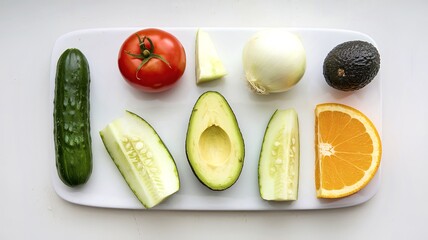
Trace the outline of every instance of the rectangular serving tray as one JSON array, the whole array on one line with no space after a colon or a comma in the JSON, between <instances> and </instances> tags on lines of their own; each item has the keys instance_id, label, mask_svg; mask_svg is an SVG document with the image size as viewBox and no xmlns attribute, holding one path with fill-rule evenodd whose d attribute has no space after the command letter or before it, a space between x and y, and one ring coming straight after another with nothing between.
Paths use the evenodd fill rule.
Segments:
<instances>
[{"instance_id":1,"label":"rectangular serving tray","mask_svg":"<svg viewBox=\"0 0 428 240\"><path fill-rule=\"evenodd\" d=\"M65 200L77 204L98 207L132 209L144 209L127 185L120 173L107 153L98 132L110 122L123 115L126 109L136 113L148 121L157 131L175 159L178 168L181 184L181 190L153 209L176 210L290 210L338 208L356 205L368 201L378 190L380 179L380 169L372 180L363 190L349 197L334 200L316 199L314 173L314 126L315 122L314 109L317 104L327 102L343 103L359 109L371 119L381 135L382 108L381 87L381 79L379 75L366 87L354 92L341 92L328 86L324 80L322 67L324 59L330 50L340 43L351 40L363 40L375 44L374 40L365 34L351 31L328 29L287 28L300 37L306 50L307 58L307 67L304 77L294 88L287 92L262 96L257 95L251 91L247 85L243 71L241 57L244 44L260 28L204 28L210 35L224 64L228 71L228 75L222 79L197 86L195 82L195 40L197 28L161 28L176 36L184 46L187 58L186 70L178 84L172 89L163 93L151 94L141 92L127 84L122 78L117 66L117 59L120 46L125 39L141 28L117 28L113 29L90 29L71 32L60 37L53 46L50 77L51 103L53 99L56 65L60 55L68 48L78 48L84 53L89 62L91 75L90 97L91 119L91 132L93 147L93 172L91 178L84 186L73 188L65 186L58 177L55 165L55 153L51 152L52 183L57 194ZM199 182L192 172L185 153L185 137L189 118L194 104L199 96L207 90L218 91L227 99L236 115L245 143L245 160L243 169L239 179L230 189L218 192L209 190ZM258 159L265 128L275 109L295 108L299 116L301 153L300 166L299 197L297 201L283 202L268 202L260 199L257 176ZM51 127L53 133L53 121Z\"/></svg>"}]
</instances>

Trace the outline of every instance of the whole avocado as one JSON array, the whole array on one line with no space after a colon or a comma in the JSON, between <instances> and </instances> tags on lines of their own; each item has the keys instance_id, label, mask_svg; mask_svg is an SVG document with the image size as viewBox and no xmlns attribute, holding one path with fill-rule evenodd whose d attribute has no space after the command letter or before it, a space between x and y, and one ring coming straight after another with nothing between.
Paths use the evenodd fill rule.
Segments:
<instances>
[{"instance_id":1,"label":"whole avocado","mask_svg":"<svg viewBox=\"0 0 428 240\"><path fill-rule=\"evenodd\" d=\"M356 40L354 41L349 41L338 45L329 52L324 61L323 68L323 74L327 83L333 88L344 91L352 91L360 89L364 87L372 81L377 74L380 68L380 54L374 45L364 41Z\"/></svg>"}]
</instances>

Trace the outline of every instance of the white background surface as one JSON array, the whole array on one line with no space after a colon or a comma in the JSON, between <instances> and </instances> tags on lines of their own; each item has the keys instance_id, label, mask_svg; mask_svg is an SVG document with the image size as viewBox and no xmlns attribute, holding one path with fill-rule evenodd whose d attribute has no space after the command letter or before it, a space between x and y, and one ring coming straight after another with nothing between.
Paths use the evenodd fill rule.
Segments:
<instances>
[{"instance_id":1,"label":"white background surface","mask_svg":"<svg viewBox=\"0 0 428 240\"><path fill-rule=\"evenodd\" d=\"M0 239L223 239L262 239L266 238L295 239L424 239L428 233L427 176L428 163L426 155L428 130L428 84L426 75L428 50L428 2L424 1L313 1L120 1L27 1L0 1L0 79L1 83L0 94L1 113L0 122L0 187L2 191L0 201ZM378 194L365 204L354 207L334 210L264 212L211 212L115 210L77 206L64 201L57 196L51 185L50 167L53 162L49 153L51 134L49 127L50 115L49 86L50 58L54 42L61 34L84 28L107 27L132 27L136 26L181 27L315 27L348 29L363 32L371 36L378 44L382 59L381 70L383 85L383 147L382 178Z\"/></svg>"}]
</instances>

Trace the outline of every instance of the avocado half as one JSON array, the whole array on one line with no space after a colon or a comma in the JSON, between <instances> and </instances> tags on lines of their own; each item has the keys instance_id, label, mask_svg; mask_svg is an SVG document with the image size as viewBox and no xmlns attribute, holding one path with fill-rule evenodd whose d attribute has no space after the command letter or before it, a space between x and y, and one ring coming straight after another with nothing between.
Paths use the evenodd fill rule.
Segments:
<instances>
[{"instance_id":1,"label":"avocado half","mask_svg":"<svg viewBox=\"0 0 428 240\"><path fill-rule=\"evenodd\" d=\"M324 61L323 68L323 72L326 82L333 88L344 91L352 91L360 89L364 87L372 81L377 74L380 68L380 55L375 46L368 42L357 40L353 41L349 41L338 45L329 52Z\"/></svg>"},{"instance_id":2,"label":"avocado half","mask_svg":"<svg viewBox=\"0 0 428 240\"><path fill-rule=\"evenodd\" d=\"M239 177L243 167L245 151L244 141L235 116L230 106L224 97L220 93L213 91L209 91L202 94L194 105L192 113L190 117L186 138L186 155L192 170L201 183L212 190L220 191L229 188L236 182Z\"/></svg>"}]
</instances>

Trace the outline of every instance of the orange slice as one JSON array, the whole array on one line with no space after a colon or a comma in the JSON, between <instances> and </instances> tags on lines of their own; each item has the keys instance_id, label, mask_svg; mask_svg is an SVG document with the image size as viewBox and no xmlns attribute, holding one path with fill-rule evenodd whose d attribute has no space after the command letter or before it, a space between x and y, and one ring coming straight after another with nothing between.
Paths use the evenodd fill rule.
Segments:
<instances>
[{"instance_id":1,"label":"orange slice","mask_svg":"<svg viewBox=\"0 0 428 240\"><path fill-rule=\"evenodd\" d=\"M380 164L382 149L380 137L374 125L363 113L356 109L345 105L334 103L317 104L315 111L316 116L315 129L315 147L316 151L315 172L316 189L318 198L336 198L348 196L360 190L366 186L374 176Z\"/></svg>"}]
</instances>

